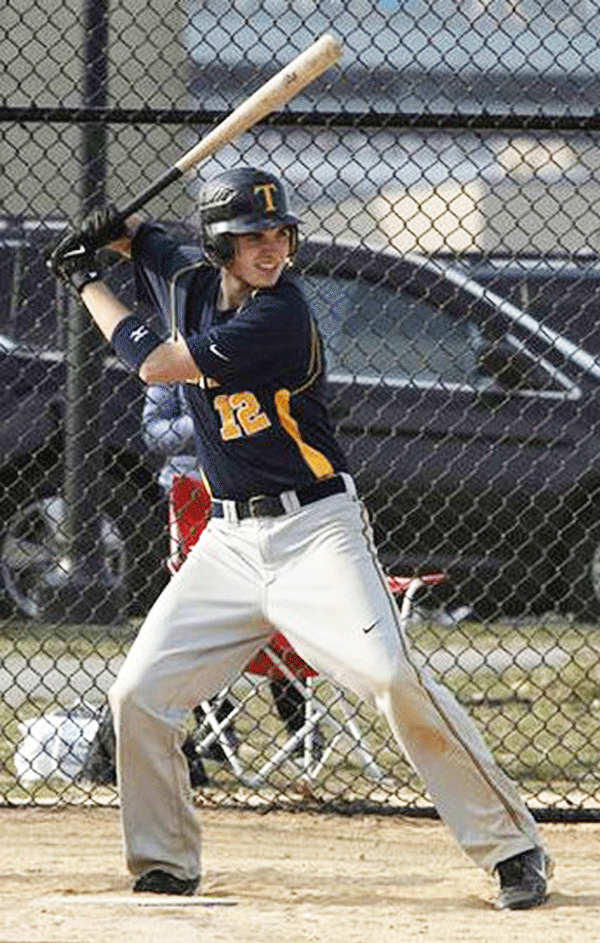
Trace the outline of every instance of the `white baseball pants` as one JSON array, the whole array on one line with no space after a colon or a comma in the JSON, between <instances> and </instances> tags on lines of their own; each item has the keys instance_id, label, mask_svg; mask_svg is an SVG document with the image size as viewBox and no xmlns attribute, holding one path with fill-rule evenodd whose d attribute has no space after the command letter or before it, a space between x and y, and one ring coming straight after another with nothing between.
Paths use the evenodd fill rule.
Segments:
<instances>
[{"instance_id":1,"label":"white baseball pants","mask_svg":"<svg viewBox=\"0 0 600 943\"><path fill-rule=\"evenodd\" d=\"M370 701L385 715L396 739L423 780L441 817L474 863L491 872L498 862L542 843L536 825L512 783L497 766L475 725L453 696L418 667L400 627L398 608L377 560L367 516L353 492L326 498L281 517L230 521L213 519L148 614L109 694L117 737L117 769L126 860L134 877L158 867L186 880L200 874L200 830L190 790L187 763L180 749L184 723L195 704L216 694L239 673L276 630L281 631L308 664Z\"/></svg>"}]
</instances>

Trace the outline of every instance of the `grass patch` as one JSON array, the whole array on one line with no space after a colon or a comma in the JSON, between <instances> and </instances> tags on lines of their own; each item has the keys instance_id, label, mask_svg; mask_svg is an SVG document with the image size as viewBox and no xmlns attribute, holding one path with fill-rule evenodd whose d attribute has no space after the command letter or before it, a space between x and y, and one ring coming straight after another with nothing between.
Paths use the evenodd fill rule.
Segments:
<instances>
[{"instance_id":1,"label":"grass patch","mask_svg":"<svg viewBox=\"0 0 600 943\"><path fill-rule=\"evenodd\" d=\"M551 793L554 804L571 803L574 793L582 803L600 805L600 627L550 618L543 620L486 624L467 622L447 627L431 621L413 625L409 633L418 659L454 694L476 721L499 763L527 794L543 804ZM8 801L80 801L74 797L88 796L87 788L58 782L18 786L14 776L14 753L19 741L19 722L60 706L69 706L80 695L100 704L136 633L139 624L114 627L87 625L56 626L12 621L0 627L0 659L4 674L0 711L0 794ZM386 723L365 705L349 694L348 700L357 711L366 746L391 778L378 784L364 774L359 756L340 735L319 779L319 790L324 797L398 802L401 797L423 801L423 787L393 740ZM275 744L280 745L285 734L267 686L262 681L258 692L234 721L249 771L260 769ZM247 794L227 769L213 766L214 784L205 795L239 797ZM283 796L298 779L298 766L285 765L270 775L265 793ZM321 680L316 696L329 700L333 691ZM322 722L327 739L339 729L325 718ZM249 680L239 681L246 691Z\"/></svg>"}]
</instances>

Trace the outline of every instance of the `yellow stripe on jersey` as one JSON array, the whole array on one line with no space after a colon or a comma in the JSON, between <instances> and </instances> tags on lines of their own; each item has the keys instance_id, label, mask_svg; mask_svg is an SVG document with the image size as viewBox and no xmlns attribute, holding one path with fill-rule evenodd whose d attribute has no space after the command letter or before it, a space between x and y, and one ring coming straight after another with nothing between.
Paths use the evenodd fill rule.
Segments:
<instances>
[{"instance_id":1,"label":"yellow stripe on jersey","mask_svg":"<svg viewBox=\"0 0 600 943\"><path fill-rule=\"evenodd\" d=\"M301 453L303 458L317 478L325 477L334 473L333 467L327 458L321 453L303 441L297 422L291 415L290 408L291 395L289 390L281 389L275 395L275 405L282 426L295 442Z\"/></svg>"},{"instance_id":2,"label":"yellow stripe on jersey","mask_svg":"<svg viewBox=\"0 0 600 943\"><path fill-rule=\"evenodd\" d=\"M306 382L298 389L293 392L297 393L301 392L310 386L322 372L321 344L316 324L313 318L311 318L311 329L310 352Z\"/></svg>"},{"instance_id":3,"label":"yellow stripe on jersey","mask_svg":"<svg viewBox=\"0 0 600 943\"><path fill-rule=\"evenodd\" d=\"M208 494L212 501L213 494L212 496L212 490L210 486L210 484L203 470L201 472L201 478Z\"/></svg>"}]
</instances>

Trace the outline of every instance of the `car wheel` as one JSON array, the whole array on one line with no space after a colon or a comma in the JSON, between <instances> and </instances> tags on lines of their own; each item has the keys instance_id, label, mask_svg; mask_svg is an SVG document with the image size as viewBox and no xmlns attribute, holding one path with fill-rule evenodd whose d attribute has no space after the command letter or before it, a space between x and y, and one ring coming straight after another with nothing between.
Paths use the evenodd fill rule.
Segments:
<instances>
[{"instance_id":1,"label":"car wheel","mask_svg":"<svg viewBox=\"0 0 600 943\"><path fill-rule=\"evenodd\" d=\"M568 536L568 544L565 539L564 559L558 562L555 582L558 595L558 606L561 612L567 613L581 620L597 620L600 615L600 525L595 522L577 520Z\"/></svg>"},{"instance_id":2,"label":"car wheel","mask_svg":"<svg viewBox=\"0 0 600 943\"><path fill-rule=\"evenodd\" d=\"M599 535L591 547L588 580L590 592L588 597L592 614L596 617L600 612L600 537Z\"/></svg>"},{"instance_id":3,"label":"car wheel","mask_svg":"<svg viewBox=\"0 0 600 943\"><path fill-rule=\"evenodd\" d=\"M30 618L41 618L44 613L44 594L56 579L57 574L64 573L66 554L66 509L64 500L58 494L33 501L15 512L9 520L5 529L0 551L0 566L5 592L16 611ZM105 514L100 519L102 555L109 591L118 591L124 582L126 574L126 560L125 543L118 527L112 518Z\"/></svg>"}]
</instances>

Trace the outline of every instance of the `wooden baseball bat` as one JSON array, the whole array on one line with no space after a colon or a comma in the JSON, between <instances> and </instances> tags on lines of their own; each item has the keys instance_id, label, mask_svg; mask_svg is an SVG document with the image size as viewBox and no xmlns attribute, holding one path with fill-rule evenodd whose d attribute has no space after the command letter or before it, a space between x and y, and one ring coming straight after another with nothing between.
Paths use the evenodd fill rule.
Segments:
<instances>
[{"instance_id":1,"label":"wooden baseball bat","mask_svg":"<svg viewBox=\"0 0 600 943\"><path fill-rule=\"evenodd\" d=\"M263 85L187 152L170 168L162 174L149 186L135 197L124 207L119 209L119 215L123 220L134 213L187 171L259 122L269 114L287 104L304 88L338 61L342 54L342 47L331 34L324 34Z\"/></svg>"}]
</instances>

